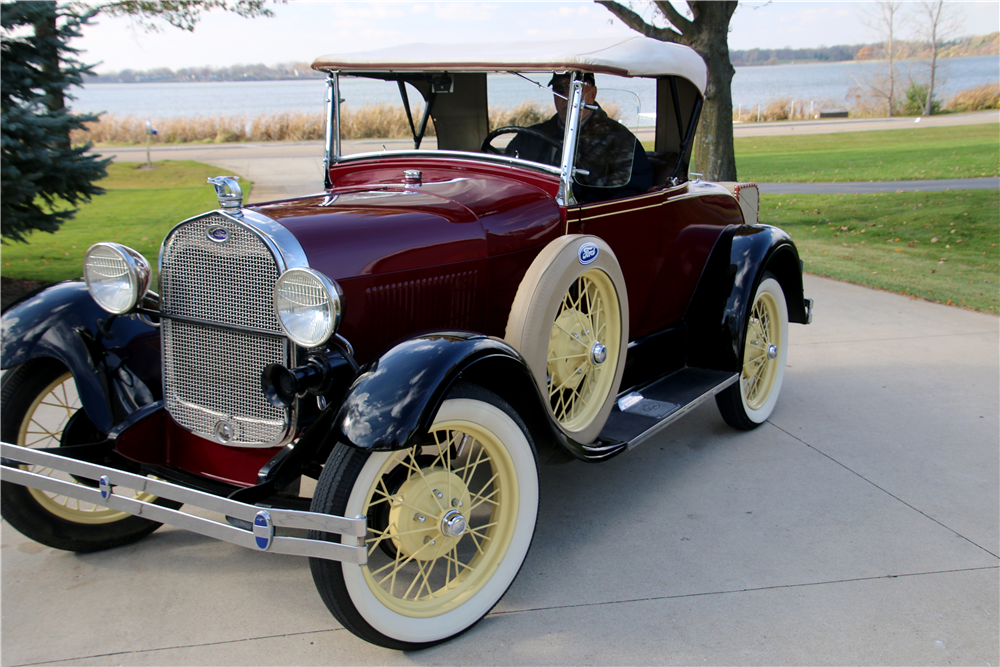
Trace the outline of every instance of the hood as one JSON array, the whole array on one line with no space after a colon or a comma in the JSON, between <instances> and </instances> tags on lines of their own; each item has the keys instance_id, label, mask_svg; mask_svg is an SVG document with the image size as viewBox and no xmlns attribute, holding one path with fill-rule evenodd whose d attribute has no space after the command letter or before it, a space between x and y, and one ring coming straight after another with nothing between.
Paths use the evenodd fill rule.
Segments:
<instances>
[{"instance_id":1,"label":"hood","mask_svg":"<svg viewBox=\"0 0 1000 667\"><path fill-rule=\"evenodd\" d=\"M310 266L337 280L358 276L409 270L432 264L457 262L486 257L487 252L484 232L478 218L472 211L456 202L414 189L375 186L366 188L342 188L329 191L325 194L263 205L254 209L280 223L294 234L306 253Z\"/></svg>"},{"instance_id":2,"label":"hood","mask_svg":"<svg viewBox=\"0 0 1000 667\"><path fill-rule=\"evenodd\" d=\"M457 263L505 253L536 243L560 225L560 211L553 198L541 189L512 179L456 176L454 171L438 173L426 170L424 182L416 187L407 187L393 177L373 183L369 173L369 183L346 185L328 190L324 194L254 206L255 210L277 221L293 233L305 250L310 266L337 280L359 276L412 270L430 266Z\"/></svg>"}]
</instances>

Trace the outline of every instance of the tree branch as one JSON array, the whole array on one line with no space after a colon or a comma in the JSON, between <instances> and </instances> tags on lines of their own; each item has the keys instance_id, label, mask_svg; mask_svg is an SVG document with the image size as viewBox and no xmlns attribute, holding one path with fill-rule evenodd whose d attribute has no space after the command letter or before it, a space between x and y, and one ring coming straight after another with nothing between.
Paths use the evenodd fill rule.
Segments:
<instances>
[{"instance_id":1,"label":"tree branch","mask_svg":"<svg viewBox=\"0 0 1000 667\"><path fill-rule=\"evenodd\" d=\"M682 36L681 34L668 28L658 28L648 23L632 10L613 0L595 0L596 3L602 5L632 29L645 36L665 42L679 42Z\"/></svg>"},{"instance_id":2,"label":"tree branch","mask_svg":"<svg viewBox=\"0 0 1000 667\"><path fill-rule=\"evenodd\" d=\"M669 0L656 0L655 4L671 24L682 34L690 37L690 33L693 29L693 23L675 9Z\"/></svg>"}]
</instances>

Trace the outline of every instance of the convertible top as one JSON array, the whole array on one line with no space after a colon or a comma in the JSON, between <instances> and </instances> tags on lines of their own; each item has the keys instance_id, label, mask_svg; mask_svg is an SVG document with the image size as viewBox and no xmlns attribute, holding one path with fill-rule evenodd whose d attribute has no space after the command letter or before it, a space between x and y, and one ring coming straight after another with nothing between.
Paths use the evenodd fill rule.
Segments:
<instances>
[{"instance_id":1,"label":"convertible top","mask_svg":"<svg viewBox=\"0 0 1000 667\"><path fill-rule=\"evenodd\" d=\"M700 56L689 47L638 36L634 37L538 42L439 44L419 43L348 54L332 54L319 57L311 64L314 70L352 74L395 72L501 72L513 71L530 72L574 70L634 77L680 76L692 82L704 97L707 80L707 68Z\"/></svg>"}]
</instances>

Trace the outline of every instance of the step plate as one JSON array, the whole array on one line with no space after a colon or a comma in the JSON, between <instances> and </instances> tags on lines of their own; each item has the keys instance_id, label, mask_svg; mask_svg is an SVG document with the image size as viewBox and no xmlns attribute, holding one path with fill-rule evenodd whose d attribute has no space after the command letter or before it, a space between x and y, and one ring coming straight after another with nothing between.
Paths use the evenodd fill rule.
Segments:
<instances>
[{"instance_id":1,"label":"step plate","mask_svg":"<svg viewBox=\"0 0 1000 667\"><path fill-rule=\"evenodd\" d=\"M599 438L601 444L627 443L629 449L638 445L703 402L736 382L739 376L732 372L692 368L685 368L674 372L639 389L627 392L619 397Z\"/></svg>"}]
</instances>

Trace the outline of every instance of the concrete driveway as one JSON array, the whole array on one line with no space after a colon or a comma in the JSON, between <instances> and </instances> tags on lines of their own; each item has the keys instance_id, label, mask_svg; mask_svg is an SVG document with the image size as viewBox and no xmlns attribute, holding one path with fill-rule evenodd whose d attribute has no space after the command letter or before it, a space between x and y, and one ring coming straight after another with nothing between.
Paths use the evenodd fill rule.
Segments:
<instances>
[{"instance_id":1,"label":"concrete driveway","mask_svg":"<svg viewBox=\"0 0 1000 667\"><path fill-rule=\"evenodd\" d=\"M542 499L534 546L512 589L486 619L454 642L419 653L397 653L369 646L338 626L315 593L306 560L250 551L167 527L127 548L85 556L52 550L27 540L4 523L0 527L1 665L60 664L90 665L687 664L840 664L883 665L1000 664L1000 385L1000 319L807 275L806 288L817 304L813 325L793 325L783 395L770 421L751 433L735 433L723 423L713 403L703 406L650 442L605 464L573 463L541 469ZM251 202L320 190L322 180L321 147L313 142L273 146L245 144L154 149L154 159L199 159L257 181ZM144 149L116 149L120 160L145 160Z\"/></svg>"},{"instance_id":2,"label":"concrete driveway","mask_svg":"<svg viewBox=\"0 0 1000 667\"><path fill-rule=\"evenodd\" d=\"M315 593L306 560L250 551L166 527L134 546L87 556L55 551L26 540L4 523L2 537L2 664L153 665L623 664L837 664L886 665L999 664L1000 472L998 433L1000 330L998 318L807 276L807 294L817 299L814 324L793 326L783 395L770 421L751 433L732 432L708 403L646 445L604 464L571 464L542 468L542 502L534 547L509 593L485 620L454 642L419 653L398 653L369 646L338 626Z\"/></svg>"}]
</instances>

